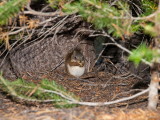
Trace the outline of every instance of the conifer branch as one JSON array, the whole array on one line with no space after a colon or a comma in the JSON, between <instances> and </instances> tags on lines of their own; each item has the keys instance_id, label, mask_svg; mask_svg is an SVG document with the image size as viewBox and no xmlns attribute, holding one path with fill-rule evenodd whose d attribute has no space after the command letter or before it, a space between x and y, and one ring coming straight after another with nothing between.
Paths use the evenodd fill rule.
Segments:
<instances>
[{"instance_id":1,"label":"conifer branch","mask_svg":"<svg viewBox=\"0 0 160 120\"><path fill-rule=\"evenodd\" d=\"M10 1L9 1L0 7L0 25L3 25L7 23L8 19L15 15L16 14L22 9L20 8L23 8L25 4L26 4L28 0L12 0Z\"/></svg>"}]
</instances>

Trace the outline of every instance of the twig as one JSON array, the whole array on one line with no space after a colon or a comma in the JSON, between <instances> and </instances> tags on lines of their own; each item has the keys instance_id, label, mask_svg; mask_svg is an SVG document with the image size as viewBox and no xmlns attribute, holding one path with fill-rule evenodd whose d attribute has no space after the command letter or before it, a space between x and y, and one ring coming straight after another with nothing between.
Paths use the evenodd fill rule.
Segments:
<instances>
[{"instance_id":1,"label":"twig","mask_svg":"<svg viewBox=\"0 0 160 120\"><path fill-rule=\"evenodd\" d=\"M98 56L93 65L91 69L92 70L95 65L103 53L106 47L106 45L101 51Z\"/></svg>"},{"instance_id":2,"label":"twig","mask_svg":"<svg viewBox=\"0 0 160 120\"><path fill-rule=\"evenodd\" d=\"M22 13L27 14L29 14L43 16L53 16L60 15L62 13L60 11L50 12L51 13L38 12L34 10L30 7L30 2L29 2L26 7L28 10L29 11L25 11Z\"/></svg>"},{"instance_id":3,"label":"twig","mask_svg":"<svg viewBox=\"0 0 160 120\"><path fill-rule=\"evenodd\" d=\"M58 68L63 62L64 64L64 59L63 59L58 63L60 64L58 64L51 70L49 71L51 72Z\"/></svg>"},{"instance_id":4,"label":"twig","mask_svg":"<svg viewBox=\"0 0 160 120\"><path fill-rule=\"evenodd\" d=\"M60 12L59 11L48 13L38 12L33 10L31 11L26 11L22 12L25 14L29 14L43 16L54 16L59 15L60 17ZM65 16L64 14L63 16ZM61 14L61 16L62 16L62 15Z\"/></svg>"},{"instance_id":5,"label":"twig","mask_svg":"<svg viewBox=\"0 0 160 120\"><path fill-rule=\"evenodd\" d=\"M108 102L77 102L79 101L75 102L69 102L72 103L81 105L92 106L101 106L114 104L122 102L133 99L146 93L149 91L149 88L144 90L143 91L129 97L125 97L121 99L116 100Z\"/></svg>"},{"instance_id":6,"label":"twig","mask_svg":"<svg viewBox=\"0 0 160 120\"><path fill-rule=\"evenodd\" d=\"M140 89L135 89L128 91L119 93L112 97L112 101L113 100L117 97L121 95L128 94L132 92L143 91Z\"/></svg>"},{"instance_id":7,"label":"twig","mask_svg":"<svg viewBox=\"0 0 160 120\"><path fill-rule=\"evenodd\" d=\"M104 36L109 37L112 41L114 43L108 43L110 44L106 43L103 43L103 45L114 45L118 47L126 52L130 54L133 54L131 51L119 44L115 41L113 37L112 37L106 33L102 34L102 36ZM140 59L143 60L141 61L150 66L152 66L152 64L144 59Z\"/></svg>"},{"instance_id":8,"label":"twig","mask_svg":"<svg viewBox=\"0 0 160 120\"><path fill-rule=\"evenodd\" d=\"M19 27L21 28L17 30L12 32L8 32L8 35L14 35L19 33L23 31L29 27L27 26L23 26L25 27ZM55 20L57 17L53 18L50 18L46 20L39 23L37 24L42 25L48 22ZM0 37L2 36L1 34Z\"/></svg>"},{"instance_id":9,"label":"twig","mask_svg":"<svg viewBox=\"0 0 160 120\"><path fill-rule=\"evenodd\" d=\"M115 16L111 18L116 19L126 19L124 20L128 19L131 20L129 19L134 20L147 20L152 18L155 17L156 13L157 15L157 11L147 16L143 17L131 17L133 16L127 17L117 17Z\"/></svg>"},{"instance_id":10,"label":"twig","mask_svg":"<svg viewBox=\"0 0 160 120\"><path fill-rule=\"evenodd\" d=\"M6 86L9 91L10 91L11 95L16 96L17 95L14 89L10 86L8 84L2 76L3 75L0 75L0 79L5 86Z\"/></svg>"}]
</instances>

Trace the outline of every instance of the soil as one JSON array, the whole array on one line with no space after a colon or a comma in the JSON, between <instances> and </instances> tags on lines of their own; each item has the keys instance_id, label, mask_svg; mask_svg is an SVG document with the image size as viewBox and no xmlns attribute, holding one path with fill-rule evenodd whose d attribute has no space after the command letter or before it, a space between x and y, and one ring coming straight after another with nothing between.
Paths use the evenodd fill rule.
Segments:
<instances>
[{"instance_id":1,"label":"soil","mask_svg":"<svg viewBox=\"0 0 160 120\"><path fill-rule=\"evenodd\" d=\"M32 105L20 103L13 101L4 94L3 95L1 90L0 99L0 120L16 120L20 119L29 120L75 120L146 120L144 119L151 120L149 119L155 120L159 120L160 116L158 112L151 111L146 110L146 101L144 101L137 103L133 105L127 105L127 103L119 104L119 106L113 107L106 106L100 107L93 107L81 106L72 108L64 109L66 108L60 109L54 107L50 104L36 104ZM158 106L158 111L160 110Z\"/></svg>"},{"instance_id":2,"label":"soil","mask_svg":"<svg viewBox=\"0 0 160 120\"><path fill-rule=\"evenodd\" d=\"M99 119L104 120L138 120L149 119L153 117L153 120L159 120L160 117L158 112L149 111L148 112L146 108L147 104L147 94L144 95L131 100L107 106L96 107L82 106L75 107L71 108L66 108L60 109L56 108L51 104L42 104L38 103L30 104L23 102L16 101L1 91L0 98L0 116L1 116L0 120L13 120L22 119L27 120L31 119L40 120L75 120L73 119L82 120L95 120ZM31 81L37 83L43 78L47 78L51 80L55 80L59 84L63 86L68 90L78 96L82 101L95 102L101 102L110 101L114 100L133 95L143 89L147 88L148 85L142 80L140 76L137 75L130 72L125 71L125 69L120 69L116 65L117 72L113 69L113 65L106 63L105 66L109 68L105 70L103 65L100 72L96 70L101 68L97 68L96 66L92 72L87 73L80 78L75 78L67 74L63 69L59 71L50 72L42 75L40 78L41 79L35 81L32 76L23 76L24 80ZM160 107L156 108L159 112ZM142 74L148 74L147 71ZM112 68L113 71L109 70ZM141 117L138 118L139 114ZM114 75L112 72L114 71ZM121 74L119 73L121 70ZM133 66L133 64L130 65ZM154 113L154 118L153 116Z\"/></svg>"}]
</instances>

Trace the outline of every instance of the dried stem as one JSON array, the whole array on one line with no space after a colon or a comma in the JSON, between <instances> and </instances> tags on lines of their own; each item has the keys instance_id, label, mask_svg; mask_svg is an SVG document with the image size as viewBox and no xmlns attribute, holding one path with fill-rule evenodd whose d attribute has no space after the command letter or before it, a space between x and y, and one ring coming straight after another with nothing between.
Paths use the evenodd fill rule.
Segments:
<instances>
[{"instance_id":1,"label":"dried stem","mask_svg":"<svg viewBox=\"0 0 160 120\"><path fill-rule=\"evenodd\" d=\"M103 102L77 102L79 101L75 102L70 102L72 103L81 105L92 106L101 106L114 104L122 102L133 99L146 93L149 91L149 88L144 90L143 91L129 97L125 97L121 99L113 100L115 101Z\"/></svg>"},{"instance_id":2,"label":"dried stem","mask_svg":"<svg viewBox=\"0 0 160 120\"><path fill-rule=\"evenodd\" d=\"M149 94L148 105L148 109L155 110L156 110L158 103L159 98L158 94L158 90L160 79L159 73L160 69L159 70L160 62L159 64L159 59L158 57L158 61L153 61L152 70L151 69L152 74L151 75L151 81L149 87ZM160 28L160 20L159 22L160 18L159 19L160 11L160 0L159 1L159 3L157 13L155 17L155 27L157 32L157 34ZM160 34L158 34L156 38L153 40L155 40L155 44L154 49L159 49L160 41L159 43L160 38Z\"/></svg>"},{"instance_id":3,"label":"dried stem","mask_svg":"<svg viewBox=\"0 0 160 120\"><path fill-rule=\"evenodd\" d=\"M158 96L159 98L158 93L159 80L159 76L157 72L152 72L150 85L149 86L149 92L148 105L148 109L155 110L156 110L156 109L158 102Z\"/></svg>"}]
</instances>

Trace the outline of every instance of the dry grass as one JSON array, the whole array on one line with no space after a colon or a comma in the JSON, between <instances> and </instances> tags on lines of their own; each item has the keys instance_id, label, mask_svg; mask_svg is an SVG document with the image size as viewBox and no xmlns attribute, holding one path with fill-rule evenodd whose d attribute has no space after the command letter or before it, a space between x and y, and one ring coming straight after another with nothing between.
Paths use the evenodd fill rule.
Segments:
<instances>
[{"instance_id":1,"label":"dry grass","mask_svg":"<svg viewBox=\"0 0 160 120\"><path fill-rule=\"evenodd\" d=\"M1 120L19 120L17 119L30 120L32 119L37 120L75 120L158 120L160 119L160 115L159 112L150 111L146 110L138 109L130 110L127 112L125 112L121 110L116 111L111 114L107 113L104 111L98 111L97 113L96 109L92 110L89 108L82 108L84 109L79 108L73 109L68 109L62 110L51 108L53 109L47 108L32 108L29 110L24 110L20 112L16 113L17 111L2 115L1 116Z\"/></svg>"},{"instance_id":2,"label":"dry grass","mask_svg":"<svg viewBox=\"0 0 160 120\"><path fill-rule=\"evenodd\" d=\"M97 119L102 120L159 120L160 118L160 114L157 112L145 110L139 109L134 109L136 110L131 110L128 112L127 113L123 111L118 111L117 113L110 115L112 114L105 114L105 113L98 116L97 115Z\"/></svg>"}]
</instances>

